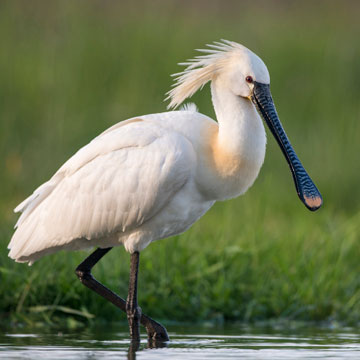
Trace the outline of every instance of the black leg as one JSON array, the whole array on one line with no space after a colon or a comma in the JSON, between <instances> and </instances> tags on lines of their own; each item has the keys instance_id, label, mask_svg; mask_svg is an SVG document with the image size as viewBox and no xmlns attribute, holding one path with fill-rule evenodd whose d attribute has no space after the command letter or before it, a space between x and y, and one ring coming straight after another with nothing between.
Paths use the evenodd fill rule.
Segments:
<instances>
[{"instance_id":1,"label":"black leg","mask_svg":"<svg viewBox=\"0 0 360 360\"><path fill-rule=\"evenodd\" d=\"M75 272L79 279L83 284L103 297L125 312L127 312L126 307L126 301L110 290L100 283L92 276L91 271L92 267L107 253L113 248L99 249L96 250L89 256L77 267ZM168 341L169 339L166 329L160 324L146 315L141 314L140 322L146 329L149 340L160 341Z\"/></svg>"},{"instance_id":2,"label":"black leg","mask_svg":"<svg viewBox=\"0 0 360 360\"><path fill-rule=\"evenodd\" d=\"M138 279L139 257L140 256L139 252L135 252L131 254L130 263L130 267L129 286L128 295L126 303L126 309L130 332L130 336L133 341L140 341L140 327L141 309L138 305L137 300L137 283Z\"/></svg>"}]
</instances>

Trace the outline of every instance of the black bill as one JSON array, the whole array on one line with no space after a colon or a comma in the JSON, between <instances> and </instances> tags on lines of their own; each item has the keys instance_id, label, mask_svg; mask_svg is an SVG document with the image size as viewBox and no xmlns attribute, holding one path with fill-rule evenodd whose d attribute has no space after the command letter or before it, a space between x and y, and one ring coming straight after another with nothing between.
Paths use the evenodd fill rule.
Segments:
<instances>
[{"instance_id":1,"label":"black bill","mask_svg":"<svg viewBox=\"0 0 360 360\"><path fill-rule=\"evenodd\" d=\"M251 100L255 105L277 141L290 167L293 177L298 195L301 200L309 210L314 211L320 208L322 204L322 196L302 165L293 148L284 130L277 114L270 90L269 84L265 84L254 82L254 88Z\"/></svg>"}]
</instances>

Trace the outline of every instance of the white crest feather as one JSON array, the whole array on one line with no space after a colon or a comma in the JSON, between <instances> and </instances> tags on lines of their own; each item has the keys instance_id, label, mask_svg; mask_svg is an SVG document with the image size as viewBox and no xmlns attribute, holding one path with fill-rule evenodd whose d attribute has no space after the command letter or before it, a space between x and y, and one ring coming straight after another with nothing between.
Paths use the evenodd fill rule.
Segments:
<instances>
[{"instance_id":1,"label":"white crest feather","mask_svg":"<svg viewBox=\"0 0 360 360\"><path fill-rule=\"evenodd\" d=\"M179 63L179 65L187 66L184 71L171 75L175 77L175 82L173 86L173 89L168 92L165 101L170 100L168 107L168 109L177 107L187 98L192 96L197 90L202 88L208 81L212 80L217 73L225 64L233 52L244 47L238 43L226 40L221 40L221 42L216 42L213 44L208 44L208 49L197 49L197 51L207 54L198 56L183 63Z\"/></svg>"}]
</instances>

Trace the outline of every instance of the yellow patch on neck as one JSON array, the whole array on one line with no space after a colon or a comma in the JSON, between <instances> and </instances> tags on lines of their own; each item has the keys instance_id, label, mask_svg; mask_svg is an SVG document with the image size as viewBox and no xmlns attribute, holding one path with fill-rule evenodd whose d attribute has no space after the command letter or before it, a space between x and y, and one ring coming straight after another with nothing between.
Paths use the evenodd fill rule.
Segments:
<instances>
[{"instance_id":1,"label":"yellow patch on neck","mask_svg":"<svg viewBox=\"0 0 360 360\"><path fill-rule=\"evenodd\" d=\"M210 146L210 161L216 172L222 177L227 177L236 175L239 171L242 165L241 157L233 152L227 148L219 142L219 126L215 126L217 127L212 129L211 139Z\"/></svg>"}]
</instances>

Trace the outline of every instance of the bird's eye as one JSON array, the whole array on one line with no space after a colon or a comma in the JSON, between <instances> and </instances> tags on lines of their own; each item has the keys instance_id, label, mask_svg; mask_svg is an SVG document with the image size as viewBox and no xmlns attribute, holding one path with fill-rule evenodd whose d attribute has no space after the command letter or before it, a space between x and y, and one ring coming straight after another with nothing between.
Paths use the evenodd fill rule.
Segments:
<instances>
[{"instance_id":1,"label":"bird's eye","mask_svg":"<svg viewBox=\"0 0 360 360\"><path fill-rule=\"evenodd\" d=\"M247 76L245 80L247 81L245 82L252 83L253 83L253 79L252 76Z\"/></svg>"}]
</instances>

